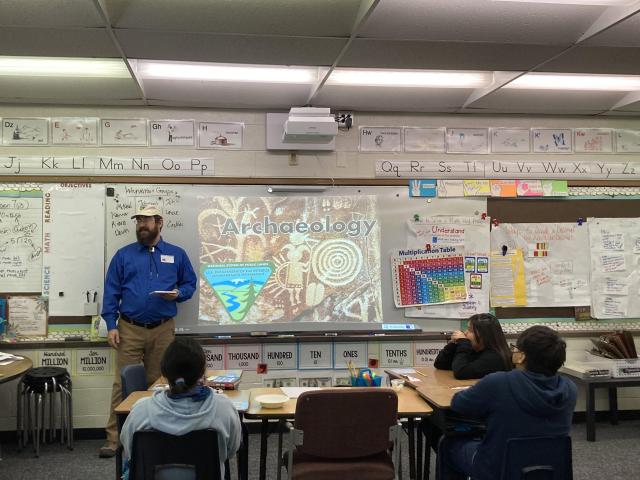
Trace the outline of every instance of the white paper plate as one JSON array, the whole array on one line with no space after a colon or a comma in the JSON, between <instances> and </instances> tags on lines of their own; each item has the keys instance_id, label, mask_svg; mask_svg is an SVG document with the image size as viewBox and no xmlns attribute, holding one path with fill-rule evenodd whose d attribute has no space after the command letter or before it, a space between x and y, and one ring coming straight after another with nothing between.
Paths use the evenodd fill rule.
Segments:
<instances>
[{"instance_id":1,"label":"white paper plate","mask_svg":"<svg viewBox=\"0 0 640 480\"><path fill-rule=\"evenodd\" d=\"M280 408L290 399L286 395L272 394L266 394L255 397L255 400L261 404L263 408L271 409Z\"/></svg>"}]
</instances>

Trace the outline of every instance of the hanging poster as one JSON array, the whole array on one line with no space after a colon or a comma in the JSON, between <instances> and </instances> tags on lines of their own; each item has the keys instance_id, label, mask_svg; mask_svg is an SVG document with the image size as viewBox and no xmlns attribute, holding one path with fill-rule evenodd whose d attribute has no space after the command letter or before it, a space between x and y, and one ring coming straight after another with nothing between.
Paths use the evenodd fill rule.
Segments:
<instances>
[{"instance_id":1,"label":"hanging poster","mask_svg":"<svg viewBox=\"0 0 640 480\"><path fill-rule=\"evenodd\" d=\"M588 305L590 301L589 265L585 259L589 254L588 232L586 228L575 223L520 223L516 224L502 223L491 231L491 250L498 252L522 251L526 286L526 306L533 307L578 306ZM496 278L492 269L492 284Z\"/></svg>"},{"instance_id":2,"label":"hanging poster","mask_svg":"<svg viewBox=\"0 0 640 480\"><path fill-rule=\"evenodd\" d=\"M229 149L233 150L242 149L244 124L242 123L228 123L198 122L198 148L203 149Z\"/></svg>"},{"instance_id":3,"label":"hanging poster","mask_svg":"<svg viewBox=\"0 0 640 480\"><path fill-rule=\"evenodd\" d=\"M491 149L492 153L530 153L530 130L523 128L491 128Z\"/></svg>"},{"instance_id":4,"label":"hanging poster","mask_svg":"<svg viewBox=\"0 0 640 480\"><path fill-rule=\"evenodd\" d=\"M590 218L588 222L589 238L589 246L591 253L591 311L594 318L640 318L640 218Z\"/></svg>"},{"instance_id":5,"label":"hanging poster","mask_svg":"<svg viewBox=\"0 0 640 480\"><path fill-rule=\"evenodd\" d=\"M431 249L437 246L452 245L464 249L464 274L468 297L466 301L460 303L411 307L405 309L405 316L413 318L467 318L473 314L489 312L489 260L490 238L489 219L459 216L443 215L425 218L418 221L408 221L407 248L426 248Z\"/></svg>"},{"instance_id":6,"label":"hanging poster","mask_svg":"<svg viewBox=\"0 0 640 480\"><path fill-rule=\"evenodd\" d=\"M147 123L145 119L101 119L101 144L105 146L145 146L148 144L147 133Z\"/></svg>"},{"instance_id":7,"label":"hanging poster","mask_svg":"<svg viewBox=\"0 0 640 480\"><path fill-rule=\"evenodd\" d=\"M445 153L446 149L445 138L445 128L430 128L408 127L403 127L404 139L404 151L408 153Z\"/></svg>"},{"instance_id":8,"label":"hanging poster","mask_svg":"<svg viewBox=\"0 0 640 480\"><path fill-rule=\"evenodd\" d=\"M585 128L576 128L574 131L574 149L575 153L613 153L613 129Z\"/></svg>"},{"instance_id":9,"label":"hanging poster","mask_svg":"<svg viewBox=\"0 0 640 480\"><path fill-rule=\"evenodd\" d=\"M51 118L52 145L74 145L97 146L98 140L98 118L93 118L58 117L60 118Z\"/></svg>"},{"instance_id":10,"label":"hanging poster","mask_svg":"<svg viewBox=\"0 0 640 480\"><path fill-rule=\"evenodd\" d=\"M42 257L43 253L42 242L42 193L40 189L8 188L0 191L0 292L41 292Z\"/></svg>"},{"instance_id":11,"label":"hanging poster","mask_svg":"<svg viewBox=\"0 0 640 480\"><path fill-rule=\"evenodd\" d=\"M49 120L45 118L2 118L2 143L5 145L47 145L49 134Z\"/></svg>"},{"instance_id":12,"label":"hanging poster","mask_svg":"<svg viewBox=\"0 0 640 480\"><path fill-rule=\"evenodd\" d=\"M465 270L463 248L452 246L435 246L429 249L418 248L394 251L390 256L392 272L392 281L394 301L397 308L411 306L463 302L467 300L467 295L464 272Z\"/></svg>"},{"instance_id":13,"label":"hanging poster","mask_svg":"<svg viewBox=\"0 0 640 480\"><path fill-rule=\"evenodd\" d=\"M362 126L359 128L360 138L359 148L360 152L372 153L381 152L402 152L402 129L399 127L372 127Z\"/></svg>"},{"instance_id":14,"label":"hanging poster","mask_svg":"<svg viewBox=\"0 0 640 480\"><path fill-rule=\"evenodd\" d=\"M149 120L150 136L150 147L178 147L185 146L192 147L195 145L194 124L193 120Z\"/></svg>"},{"instance_id":15,"label":"hanging poster","mask_svg":"<svg viewBox=\"0 0 640 480\"><path fill-rule=\"evenodd\" d=\"M533 148L533 153L572 153L572 141L573 137L571 129L555 129L535 128L531 130L532 134Z\"/></svg>"},{"instance_id":16,"label":"hanging poster","mask_svg":"<svg viewBox=\"0 0 640 480\"><path fill-rule=\"evenodd\" d=\"M488 130L485 128L447 128L446 133L447 153L478 154L484 154L488 153Z\"/></svg>"}]
</instances>

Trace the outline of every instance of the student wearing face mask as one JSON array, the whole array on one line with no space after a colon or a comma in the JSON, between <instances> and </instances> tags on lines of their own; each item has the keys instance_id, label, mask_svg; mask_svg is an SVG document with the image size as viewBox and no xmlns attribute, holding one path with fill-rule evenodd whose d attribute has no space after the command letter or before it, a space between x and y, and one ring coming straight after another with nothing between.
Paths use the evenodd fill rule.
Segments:
<instances>
[{"instance_id":1,"label":"student wearing face mask","mask_svg":"<svg viewBox=\"0 0 640 480\"><path fill-rule=\"evenodd\" d=\"M478 379L496 371L508 371L512 369L511 353L499 322L492 314L477 314L470 317L468 321L468 326L465 332L457 331L453 333L449 342L437 357L434 363L435 368L443 370L452 370L455 379Z\"/></svg>"}]
</instances>

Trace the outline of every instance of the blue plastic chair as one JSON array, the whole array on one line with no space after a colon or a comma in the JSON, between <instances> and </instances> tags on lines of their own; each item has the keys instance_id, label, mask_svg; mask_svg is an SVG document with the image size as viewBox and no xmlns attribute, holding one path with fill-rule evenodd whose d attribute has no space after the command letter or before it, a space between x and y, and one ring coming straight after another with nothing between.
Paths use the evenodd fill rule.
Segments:
<instances>
[{"instance_id":1,"label":"blue plastic chair","mask_svg":"<svg viewBox=\"0 0 640 480\"><path fill-rule=\"evenodd\" d=\"M128 395L135 391L142 391L147 390L148 386L146 378L146 371L143 364L137 364L133 365L127 365L121 369L121 384L122 400L126 399Z\"/></svg>"},{"instance_id":2,"label":"blue plastic chair","mask_svg":"<svg viewBox=\"0 0 640 480\"><path fill-rule=\"evenodd\" d=\"M569 480L573 479L572 468L572 459L571 440L569 436L545 436L541 437L527 437L515 438L507 440L500 476L495 479L504 480ZM449 447L448 443L455 439L443 436L439 441L438 454L436 461L436 479L465 479L465 476L451 471L441 457Z\"/></svg>"},{"instance_id":3,"label":"blue plastic chair","mask_svg":"<svg viewBox=\"0 0 640 480\"><path fill-rule=\"evenodd\" d=\"M514 438L507 441L501 476L501 480L569 480L573 479L571 438L567 436L543 437L532 437Z\"/></svg>"}]
</instances>

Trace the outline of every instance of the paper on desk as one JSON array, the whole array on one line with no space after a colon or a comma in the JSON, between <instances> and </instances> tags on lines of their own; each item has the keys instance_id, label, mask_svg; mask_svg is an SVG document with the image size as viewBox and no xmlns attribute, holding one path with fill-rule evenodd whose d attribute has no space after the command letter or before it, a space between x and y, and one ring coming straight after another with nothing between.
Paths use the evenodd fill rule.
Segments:
<instances>
[{"instance_id":1,"label":"paper on desk","mask_svg":"<svg viewBox=\"0 0 640 480\"><path fill-rule=\"evenodd\" d=\"M408 381L413 382L419 382L422 380L419 378L413 377L409 375L405 375L405 377Z\"/></svg>"},{"instance_id":2,"label":"paper on desk","mask_svg":"<svg viewBox=\"0 0 640 480\"><path fill-rule=\"evenodd\" d=\"M395 368L388 370L391 372L398 375L406 375L415 374L416 370L412 368Z\"/></svg>"},{"instance_id":3,"label":"paper on desk","mask_svg":"<svg viewBox=\"0 0 640 480\"><path fill-rule=\"evenodd\" d=\"M288 396L290 398L297 398L303 393L309 391L313 391L318 390L322 387L280 387L280 388L284 395Z\"/></svg>"}]
</instances>

